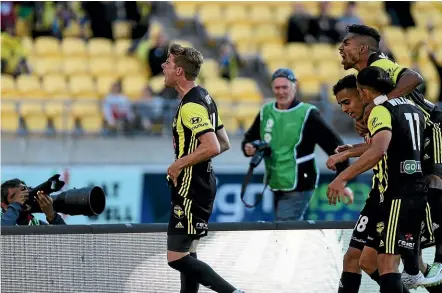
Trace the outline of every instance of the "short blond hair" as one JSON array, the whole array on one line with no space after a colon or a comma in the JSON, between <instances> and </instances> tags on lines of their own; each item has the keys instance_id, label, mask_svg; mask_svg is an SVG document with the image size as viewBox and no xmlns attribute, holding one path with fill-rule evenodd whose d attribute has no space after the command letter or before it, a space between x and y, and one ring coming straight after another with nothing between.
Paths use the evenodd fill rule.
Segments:
<instances>
[{"instance_id":1,"label":"short blond hair","mask_svg":"<svg viewBox=\"0 0 442 293\"><path fill-rule=\"evenodd\" d=\"M184 47L178 44L172 43L169 48L168 53L174 56L174 62L178 67L182 67L184 71L185 79L194 81L197 78L203 63L203 57L201 53L197 49L188 47Z\"/></svg>"}]
</instances>

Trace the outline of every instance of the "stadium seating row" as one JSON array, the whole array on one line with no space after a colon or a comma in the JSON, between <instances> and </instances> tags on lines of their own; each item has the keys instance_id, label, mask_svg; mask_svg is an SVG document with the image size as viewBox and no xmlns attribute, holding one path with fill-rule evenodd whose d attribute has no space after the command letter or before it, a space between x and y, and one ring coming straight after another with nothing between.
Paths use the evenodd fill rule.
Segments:
<instances>
[{"instance_id":1,"label":"stadium seating row","mask_svg":"<svg viewBox=\"0 0 442 293\"><path fill-rule=\"evenodd\" d=\"M43 77L41 83L36 76L28 75L19 76L16 81L12 77L5 75L2 76L2 100L30 99L39 100L101 99L108 93L112 84L116 80L114 76L97 76L96 81L91 76L82 74L72 76L66 79L63 75L51 74ZM207 78L203 83L210 91L216 99L231 101L239 101L244 100L262 102L262 95L255 81L247 78L238 78L230 82L217 77ZM122 87L123 93L133 100L138 100L144 88L149 84L155 92L161 92L164 88L164 76L157 76L147 80L143 75L135 75L133 76L127 76L122 79Z\"/></svg>"}]
</instances>

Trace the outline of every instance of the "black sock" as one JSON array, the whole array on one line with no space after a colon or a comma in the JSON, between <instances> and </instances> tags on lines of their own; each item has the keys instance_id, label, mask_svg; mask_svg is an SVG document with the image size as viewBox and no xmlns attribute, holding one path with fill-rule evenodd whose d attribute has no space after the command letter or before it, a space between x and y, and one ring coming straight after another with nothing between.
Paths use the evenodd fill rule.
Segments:
<instances>
[{"instance_id":1,"label":"black sock","mask_svg":"<svg viewBox=\"0 0 442 293\"><path fill-rule=\"evenodd\" d=\"M377 270L370 275L371 279L372 279L377 283L380 285L380 280L379 271ZM410 293L410 292L405 286L404 284L403 289L403 293Z\"/></svg>"},{"instance_id":2,"label":"black sock","mask_svg":"<svg viewBox=\"0 0 442 293\"><path fill-rule=\"evenodd\" d=\"M442 285L436 285L438 286L430 287L425 287L425 290L431 293L441 293L442 291Z\"/></svg>"},{"instance_id":3,"label":"black sock","mask_svg":"<svg viewBox=\"0 0 442 293\"><path fill-rule=\"evenodd\" d=\"M348 272L342 272L342 273L339 286L338 293L358 293L361 282L361 274L354 273Z\"/></svg>"},{"instance_id":4,"label":"black sock","mask_svg":"<svg viewBox=\"0 0 442 293\"><path fill-rule=\"evenodd\" d=\"M197 293L199 289L199 284L197 280L192 276L190 275L186 276L184 273L180 273L181 277L181 288L180 293ZM192 253L191 251L190 256L191 256L196 259L197 259L197 253Z\"/></svg>"},{"instance_id":5,"label":"black sock","mask_svg":"<svg viewBox=\"0 0 442 293\"><path fill-rule=\"evenodd\" d=\"M167 263L171 267L187 276L191 276L199 283L207 287L216 292L221 293L233 293L236 289L215 272L210 266L200 260L196 259L189 255L186 256L178 260Z\"/></svg>"},{"instance_id":6,"label":"black sock","mask_svg":"<svg viewBox=\"0 0 442 293\"><path fill-rule=\"evenodd\" d=\"M442 190L433 188L428 188L428 202L431 208L431 215L433 222L438 225L442 225L442 216L440 210L442 207ZM442 227L439 227L433 231L435 239L435 246L436 248L434 262L442 263L442 230L441 232Z\"/></svg>"},{"instance_id":7,"label":"black sock","mask_svg":"<svg viewBox=\"0 0 442 293\"><path fill-rule=\"evenodd\" d=\"M371 274L370 273L370 278L380 285L380 277L379 272L377 269L376 271Z\"/></svg>"},{"instance_id":8,"label":"black sock","mask_svg":"<svg viewBox=\"0 0 442 293\"><path fill-rule=\"evenodd\" d=\"M380 276L380 292L383 293L403 293L403 284L401 278L401 274L395 273L389 273Z\"/></svg>"},{"instance_id":9,"label":"black sock","mask_svg":"<svg viewBox=\"0 0 442 293\"><path fill-rule=\"evenodd\" d=\"M406 250L401 254L402 262L403 260L404 270L405 272L410 275L417 275L419 272L419 257L414 251Z\"/></svg>"}]
</instances>

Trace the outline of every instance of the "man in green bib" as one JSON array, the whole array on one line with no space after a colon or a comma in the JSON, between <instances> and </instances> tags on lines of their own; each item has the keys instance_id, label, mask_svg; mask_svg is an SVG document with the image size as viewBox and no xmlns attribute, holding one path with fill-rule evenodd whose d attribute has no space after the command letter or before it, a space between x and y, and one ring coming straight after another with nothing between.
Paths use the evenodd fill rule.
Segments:
<instances>
[{"instance_id":1,"label":"man in green bib","mask_svg":"<svg viewBox=\"0 0 442 293\"><path fill-rule=\"evenodd\" d=\"M317 109L314 105L296 101L296 79L292 69L282 68L275 71L272 76L272 89L276 100L262 106L252 125L245 135L242 145L243 154L249 157L254 155L256 150L251 142L258 140L267 142L271 149L271 157L265 157L265 169L270 189L274 192L275 206L275 217L277 221L303 220L307 209L319 179L319 172L315 160L314 148L317 143L328 155L333 155L336 148L343 143L342 139L332 130L320 116ZM346 168L350 162L346 161L336 168L338 173ZM352 202L352 191L347 188L346 193Z\"/></svg>"}]
</instances>

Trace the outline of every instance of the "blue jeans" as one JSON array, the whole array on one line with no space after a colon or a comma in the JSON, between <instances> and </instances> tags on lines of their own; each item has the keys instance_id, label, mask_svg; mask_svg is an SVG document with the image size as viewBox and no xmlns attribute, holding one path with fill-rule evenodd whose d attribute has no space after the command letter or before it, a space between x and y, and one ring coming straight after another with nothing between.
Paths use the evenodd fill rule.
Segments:
<instances>
[{"instance_id":1,"label":"blue jeans","mask_svg":"<svg viewBox=\"0 0 442 293\"><path fill-rule=\"evenodd\" d=\"M275 217L276 221L300 221L304 220L304 215L308 208L310 202L314 193L314 190L307 191L300 191L302 192L294 191L287 192L279 191L274 191L275 209Z\"/></svg>"}]
</instances>

